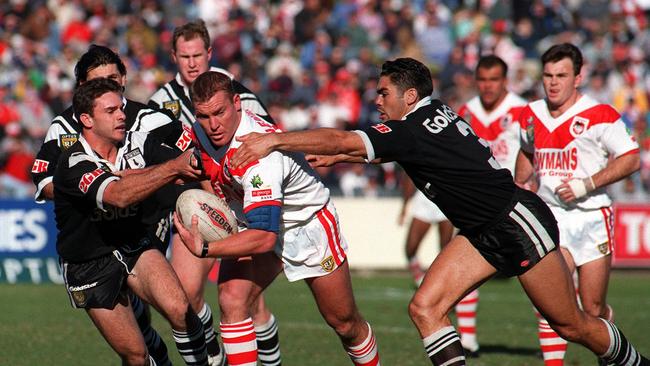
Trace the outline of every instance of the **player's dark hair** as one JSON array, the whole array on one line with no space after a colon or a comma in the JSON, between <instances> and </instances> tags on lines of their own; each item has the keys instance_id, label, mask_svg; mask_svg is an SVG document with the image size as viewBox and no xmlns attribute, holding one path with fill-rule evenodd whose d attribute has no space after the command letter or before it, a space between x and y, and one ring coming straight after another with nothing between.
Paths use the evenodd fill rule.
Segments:
<instances>
[{"instance_id":1,"label":"player's dark hair","mask_svg":"<svg viewBox=\"0 0 650 366\"><path fill-rule=\"evenodd\" d=\"M551 47L541 56L542 66L550 62L554 63L566 58L570 59L573 65L574 75L579 75L583 64L583 57L581 52L578 47L570 43L561 43L563 44L558 44Z\"/></svg>"},{"instance_id":2,"label":"player's dark hair","mask_svg":"<svg viewBox=\"0 0 650 366\"><path fill-rule=\"evenodd\" d=\"M119 72L122 76L126 76L126 68L119 56L108 47L92 44L89 48L87 52L82 55L76 65L74 70L76 81L76 87L87 81L88 73L99 66L115 64L117 67Z\"/></svg>"},{"instance_id":3,"label":"player's dark hair","mask_svg":"<svg viewBox=\"0 0 650 366\"><path fill-rule=\"evenodd\" d=\"M78 120L81 115L85 113L93 116L93 111L95 100L104 94L111 92L122 93L122 86L115 81L107 78L96 78L83 83L74 90L72 101L73 101L73 110Z\"/></svg>"},{"instance_id":4,"label":"player's dark hair","mask_svg":"<svg viewBox=\"0 0 650 366\"><path fill-rule=\"evenodd\" d=\"M207 101L219 91L225 91L231 99L235 94L235 93L231 78L221 72L207 71L198 76L192 84L190 88L190 96L194 104L195 103L199 103Z\"/></svg>"},{"instance_id":5,"label":"player's dark hair","mask_svg":"<svg viewBox=\"0 0 650 366\"><path fill-rule=\"evenodd\" d=\"M183 25L174 29L172 40L172 48L175 52L177 41L181 36L186 40L190 40L199 37L203 40L204 46L206 50L210 47L210 37L207 29L203 20L199 19L198 20L191 22L186 23Z\"/></svg>"},{"instance_id":6,"label":"player's dark hair","mask_svg":"<svg viewBox=\"0 0 650 366\"><path fill-rule=\"evenodd\" d=\"M412 58L399 58L392 61L388 61L384 62L380 76L388 76L392 83L396 85L400 92L402 93L411 88L415 88L420 99L430 96L433 92L433 87L431 74L428 68L420 62Z\"/></svg>"},{"instance_id":7,"label":"player's dark hair","mask_svg":"<svg viewBox=\"0 0 650 366\"><path fill-rule=\"evenodd\" d=\"M508 68L507 64L501 58L497 56L492 54L493 55L488 55L481 57L476 67L476 75L479 69L490 69L494 67L500 67L502 72L502 76L505 78L507 76Z\"/></svg>"}]
</instances>

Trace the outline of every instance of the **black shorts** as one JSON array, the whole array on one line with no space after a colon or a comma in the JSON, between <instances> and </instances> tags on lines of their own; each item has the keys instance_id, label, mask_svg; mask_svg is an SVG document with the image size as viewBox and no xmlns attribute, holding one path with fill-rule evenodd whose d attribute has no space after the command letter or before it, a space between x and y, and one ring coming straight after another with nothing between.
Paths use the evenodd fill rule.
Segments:
<instances>
[{"instance_id":1,"label":"black shorts","mask_svg":"<svg viewBox=\"0 0 650 366\"><path fill-rule=\"evenodd\" d=\"M98 308L113 309L119 300L126 298L126 279L144 250L127 253L117 250L104 256L81 263L71 263L60 260L65 284L73 308Z\"/></svg>"},{"instance_id":2,"label":"black shorts","mask_svg":"<svg viewBox=\"0 0 650 366\"><path fill-rule=\"evenodd\" d=\"M500 272L508 277L521 275L531 268L550 252L558 248L559 238L559 232L555 218L549 208L535 193L518 188L508 209L501 218L487 228L476 234L460 233L468 238L468 239L487 261Z\"/></svg>"}]
</instances>

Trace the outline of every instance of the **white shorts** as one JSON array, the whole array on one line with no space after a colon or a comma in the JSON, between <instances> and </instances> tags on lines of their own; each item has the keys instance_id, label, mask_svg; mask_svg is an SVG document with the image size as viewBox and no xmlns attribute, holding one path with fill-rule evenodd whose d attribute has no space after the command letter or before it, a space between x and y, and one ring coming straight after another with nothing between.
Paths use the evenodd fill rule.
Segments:
<instances>
[{"instance_id":1,"label":"white shorts","mask_svg":"<svg viewBox=\"0 0 650 366\"><path fill-rule=\"evenodd\" d=\"M283 242L276 244L275 253L281 258L285 275L289 281L295 281L306 278L324 276L336 270L346 259L347 243L340 231L339 219L333 204L329 203L322 209L307 223L287 230L283 235Z\"/></svg>"},{"instance_id":2,"label":"white shorts","mask_svg":"<svg viewBox=\"0 0 650 366\"><path fill-rule=\"evenodd\" d=\"M585 211L576 209L568 211L557 207L550 207L557 221L560 235L560 246L567 249L572 256L576 266L580 266L586 263L611 254L613 249L613 241L614 237L613 226L613 213L611 207L602 208L598 210Z\"/></svg>"},{"instance_id":3,"label":"white shorts","mask_svg":"<svg viewBox=\"0 0 650 366\"><path fill-rule=\"evenodd\" d=\"M417 190L411 199L409 211L412 217L414 217L422 221L427 222L433 224L447 220L446 216L442 212L438 207L423 194L420 190Z\"/></svg>"}]
</instances>

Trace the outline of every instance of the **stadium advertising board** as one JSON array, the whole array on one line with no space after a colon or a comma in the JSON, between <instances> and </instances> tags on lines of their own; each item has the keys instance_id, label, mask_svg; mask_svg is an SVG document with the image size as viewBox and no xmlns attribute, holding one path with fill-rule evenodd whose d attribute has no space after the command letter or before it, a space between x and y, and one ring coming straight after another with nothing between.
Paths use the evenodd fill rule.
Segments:
<instances>
[{"instance_id":1,"label":"stadium advertising board","mask_svg":"<svg viewBox=\"0 0 650 366\"><path fill-rule=\"evenodd\" d=\"M58 263L55 245L57 233L53 210L53 204L49 203L43 204L37 204L30 200L0 200L0 282L7 283L17 283L21 282L34 283L42 283L46 282L63 283Z\"/></svg>"},{"instance_id":2,"label":"stadium advertising board","mask_svg":"<svg viewBox=\"0 0 650 366\"><path fill-rule=\"evenodd\" d=\"M619 204L615 206L614 222L615 238L615 248L613 262L614 267L639 267L650 268L650 205L630 204Z\"/></svg>"}]
</instances>

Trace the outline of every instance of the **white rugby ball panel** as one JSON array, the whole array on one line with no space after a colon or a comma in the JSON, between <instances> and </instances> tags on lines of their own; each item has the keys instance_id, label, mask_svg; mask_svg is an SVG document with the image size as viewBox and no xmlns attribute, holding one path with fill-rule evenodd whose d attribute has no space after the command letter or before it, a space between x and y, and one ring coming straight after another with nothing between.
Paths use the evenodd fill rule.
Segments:
<instances>
[{"instance_id":1,"label":"white rugby ball panel","mask_svg":"<svg viewBox=\"0 0 650 366\"><path fill-rule=\"evenodd\" d=\"M237 222L229 207L225 201L210 192L198 189L190 189L182 193L178 198L176 204L176 210L185 228L191 228L191 219L193 215L197 215L199 232L205 241L214 241L222 239L238 232Z\"/></svg>"}]
</instances>

